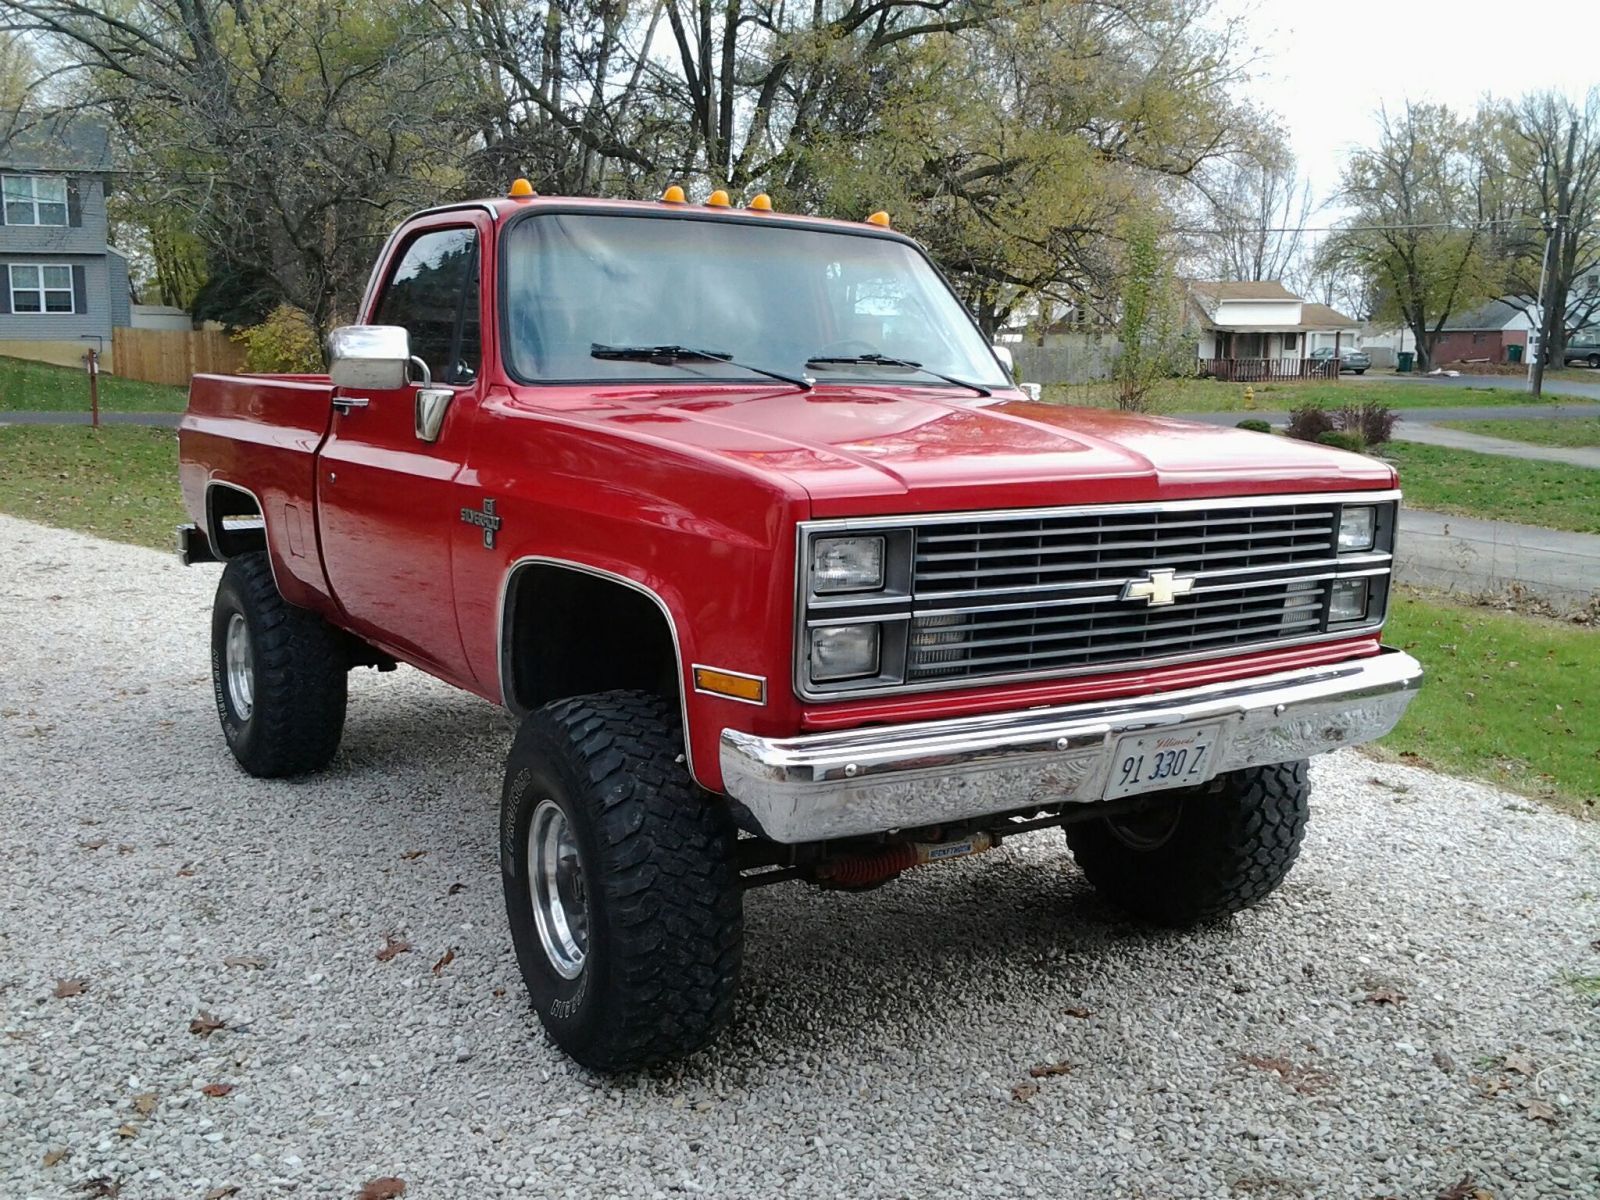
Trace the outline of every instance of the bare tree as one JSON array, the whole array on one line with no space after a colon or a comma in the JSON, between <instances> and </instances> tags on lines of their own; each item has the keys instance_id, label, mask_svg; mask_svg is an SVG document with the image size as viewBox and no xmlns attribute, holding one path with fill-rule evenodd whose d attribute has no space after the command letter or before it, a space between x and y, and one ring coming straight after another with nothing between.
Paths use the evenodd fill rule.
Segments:
<instances>
[{"instance_id":1,"label":"bare tree","mask_svg":"<svg viewBox=\"0 0 1600 1200\"><path fill-rule=\"evenodd\" d=\"M1206 226L1199 237L1201 268L1210 278L1233 281L1285 280L1302 269L1307 225L1313 206L1309 182L1298 177L1292 159L1282 152L1271 150L1264 154L1218 160L1197 183L1204 198L1201 217Z\"/></svg>"}]
</instances>

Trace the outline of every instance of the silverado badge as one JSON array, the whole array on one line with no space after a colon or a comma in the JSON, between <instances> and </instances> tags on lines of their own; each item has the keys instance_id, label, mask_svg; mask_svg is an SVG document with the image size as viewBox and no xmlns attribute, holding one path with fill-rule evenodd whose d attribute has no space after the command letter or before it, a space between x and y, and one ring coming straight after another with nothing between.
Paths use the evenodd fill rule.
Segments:
<instances>
[{"instance_id":1,"label":"silverado badge","mask_svg":"<svg viewBox=\"0 0 1600 1200\"><path fill-rule=\"evenodd\" d=\"M483 529L483 544L485 548L494 549L496 533L502 526L502 518L496 514L496 500L487 498L482 502L482 511L470 508L462 508L460 512L461 520L466 523Z\"/></svg>"},{"instance_id":2,"label":"silverado badge","mask_svg":"<svg viewBox=\"0 0 1600 1200\"><path fill-rule=\"evenodd\" d=\"M1174 570L1164 568L1148 571L1146 579L1132 580L1126 584L1121 595L1122 600L1146 600L1150 606L1165 606L1174 604L1178 596L1190 593L1194 589L1196 580L1192 577L1176 577Z\"/></svg>"}]
</instances>

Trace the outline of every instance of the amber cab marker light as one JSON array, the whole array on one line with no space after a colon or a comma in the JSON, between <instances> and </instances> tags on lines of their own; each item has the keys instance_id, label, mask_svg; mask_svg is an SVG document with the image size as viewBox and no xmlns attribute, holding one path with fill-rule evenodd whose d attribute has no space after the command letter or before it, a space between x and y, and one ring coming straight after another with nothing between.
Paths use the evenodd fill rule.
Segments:
<instances>
[{"instance_id":1,"label":"amber cab marker light","mask_svg":"<svg viewBox=\"0 0 1600 1200\"><path fill-rule=\"evenodd\" d=\"M866 218L866 223L885 228L889 228L891 224L889 212L880 210L872 214Z\"/></svg>"},{"instance_id":2,"label":"amber cab marker light","mask_svg":"<svg viewBox=\"0 0 1600 1200\"><path fill-rule=\"evenodd\" d=\"M724 190L719 189L712 192L705 202L707 206L723 208L727 208L731 206L730 199L728 192Z\"/></svg>"},{"instance_id":3,"label":"amber cab marker light","mask_svg":"<svg viewBox=\"0 0 1600 1200\"><path fill-rule=\"evenodd\" d=\"M514 199L525 199L534 197L536 193L529 180L524 177L519 177L514 180L509 189L508 196Z\"/></svg>"},{"instance_id":4,"label":"amber cab marker light","mask_svg":"<svg viewBox=\"0 0 1600 1200\"><path fill-rule=\"evenodd\" d=\"M764 704L765 681L761 678L748 676L697 665L694 669L695 688L699 691L756 704Z\"/></svg>"},{"instance_id":5,"label":"amber cab marker light","mask_svg":"<svg viewBox=\"0 0 1600 1200\"><path fill-rule=\"evenodd\" d=\"M684 189L678 185L671 185L665 189L661 197L661 202L671 204L684 204L686 200Z\"/></svg>"},{"instance_id":6,"label":"amber cab marker light","mask_svg":"<svg viewBox=\"0 0 1600 1200\"><path fill-rule=\"evenodd\" d=\"M748 208L752 210L764 212L769 212L773 211L773 204L769 195L765 193L760 193L753 197L748 204Z\"/></svg>"}]
</instances>

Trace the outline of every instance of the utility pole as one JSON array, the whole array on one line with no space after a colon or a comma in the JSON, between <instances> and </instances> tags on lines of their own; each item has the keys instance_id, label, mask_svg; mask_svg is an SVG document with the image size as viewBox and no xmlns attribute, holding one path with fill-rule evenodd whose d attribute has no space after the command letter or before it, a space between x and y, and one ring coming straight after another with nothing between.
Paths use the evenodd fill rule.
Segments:
<instances>
[{"instance_id":1,"label":"utility pole","mask_svg":"<svg viewBox=\"0 0 1600 1200\"><path fill-rule=\"evenodd\" d=\"M1541 397L1544 372L1544 360L1554 339L1551 335L1550 323L1552 318L1550 288L1553 279L1550 270L1551 254L1557 249L1560 236L1560 223L1564 214L1556 213L1552 222L1546 215L1544 226L1547 238L1542 261L1537 309L1538 317L1535 324L1539 342L1536 352L1529 353L1529 368L1528 391L1535 397Z\"/></svg>"}]
</instances>

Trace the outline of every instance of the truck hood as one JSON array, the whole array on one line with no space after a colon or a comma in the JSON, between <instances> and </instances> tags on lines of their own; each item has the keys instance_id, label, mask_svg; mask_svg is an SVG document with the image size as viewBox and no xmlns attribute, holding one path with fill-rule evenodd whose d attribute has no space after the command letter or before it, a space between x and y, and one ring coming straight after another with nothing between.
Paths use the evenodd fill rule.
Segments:
<instances>
[{"instance_id":1,"label":"truck hood","mask_svg":"<svg viewBox=\"0 0 1600 1200\"><path fill-rule=\"evenodd\" d=\"M969 397L941 389L821 385L809 392L760 388L610 388L541 395L532 389L513 400L512 407L545 412L621 436L650 437L786 478L809 494L816 517L1115 502L1393 487L1393 468L1361 456L1290 439L1166 417L1032 402L1018 396Z\"/></svg>"}]
</instances>

